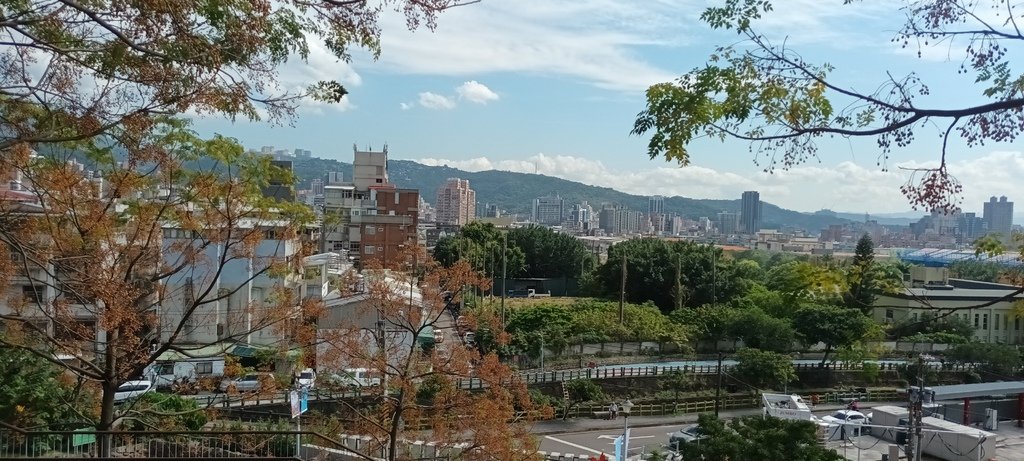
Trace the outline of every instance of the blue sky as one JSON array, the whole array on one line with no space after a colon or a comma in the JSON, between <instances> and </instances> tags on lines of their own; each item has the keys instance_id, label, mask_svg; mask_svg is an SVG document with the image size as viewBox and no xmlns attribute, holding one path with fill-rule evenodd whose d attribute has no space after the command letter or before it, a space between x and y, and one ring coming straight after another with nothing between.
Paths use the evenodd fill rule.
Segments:
<instances>
[{"instance_id":1,"label":"blue sky","mask_svg":"<svg viewBox=\"0 0 1024 461\"><path fill-rule=\"evenodd\" d=\"M855 212L898 212L910 209L898 189L907 176L896 167L928 165L937 158L938 130L921 128L914 144L891 154L888 173L876 165L878 150L873 140L840 140L821 143L820 160L769 176L761 172L745 142L703 142L692 147L692 166L682 167L645 156L647 139L628 136L635 116L644 106L643 90L650 84L667 81L703 63L716 46L737 40L735 33L712 31L696 18L709 2L698 0L646 0L638 3L615 0L487 0L442 14L436 31L407 32L399 15L384 16L381 59L375 61L358 52L351 63L336 62L315 45L308 63L291 63L281 71L282 86L291 87L330 77L344 83L351 93L340 105L305 104L290 127L204 118L196 121L198 131L233 136L249 147L305 148L318 156L351 162L353 143L378 147L387 142L392 157L473 170L497 169L541 173L638 194L680 195L697 198L738 198L743 190L759 190L764 201L805 212L824 208ZM979 101L980 90L968 76L956 76L962 45L926 48L918 59L916 49L902 49L890 42L901 16L892 0L867 1L843 7L840 0L778 0L776 8L757 27L778 42L784 39L808 60L836 65L836 81L863 92L876 88L888 71L898 76L916 70L933 91L922 103L947 106ZM955 144L950 169L964 184L963 209L977 212L991 194L1024 202L1024 158L1018 142L970 149Z\"/></svg>"}]
</instances>

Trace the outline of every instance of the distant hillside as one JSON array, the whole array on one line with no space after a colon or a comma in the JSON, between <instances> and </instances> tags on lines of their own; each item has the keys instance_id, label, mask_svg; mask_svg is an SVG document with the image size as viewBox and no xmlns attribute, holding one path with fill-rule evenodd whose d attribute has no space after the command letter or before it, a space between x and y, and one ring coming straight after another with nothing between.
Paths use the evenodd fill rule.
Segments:
<instances>
[{"instance_id":1,"label":"distant hillside","mask_svg":"<svg viewBox=\"0 0 1024 461\"><path fill-rule=\"evenodd\" d=\"M598 209L603 203L615 203L637 210L646 210L648 206L648 197L624 193L610 188L594 186L543 175L491 170L478 172L469 172L445 166L429 166L406 160L390 160L389 165L390 180L400 187L419 189L425 200L432 203L437 190L447 178L469 179L471 188L476 191L478 203L491 203L508 212L528 216L531 212L533 199L539 197L557 194L566 199L567 204L579 203L585 200ZM839 216L803 213L784 209L765 202L763 206L765 228L774 228L786 225L817 232L831 224L841 224L849 221ZM717 213L724 211L739 212L740 200L717 200L695 199L675 196L665 198L665 210L690 218L707 217L714 219ZM347 179L351 179L352 164L334 160L314 158L307 160L296 160L294 164L295 173L306 188L310 179L321 177L331 171L342 171Z\"/></svg>"}]
</instances>

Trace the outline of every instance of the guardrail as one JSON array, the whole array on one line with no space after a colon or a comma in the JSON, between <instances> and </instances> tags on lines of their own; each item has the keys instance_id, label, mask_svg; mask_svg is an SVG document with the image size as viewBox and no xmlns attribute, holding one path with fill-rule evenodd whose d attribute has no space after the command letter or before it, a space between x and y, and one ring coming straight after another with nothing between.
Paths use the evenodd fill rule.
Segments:
<instances>
[{"instance_id":1,"label":"guardrail","mask_svg":"<svg viewBox=\"0 0 1024 461\"><path fill-rule=\"evenodd\" d=\"M527 384L555 383L577 379L602 379L655 377L677 372L700 375L712 375L718 373L717 365L649 366L625 366L535 372L531 371L518 373L519 378ZM242 407L254 405L284 404L288 402L287 390L282 393L243 395L214 394L191 396L204 406L231 407ZM377 388L357 388L349 390L331 390L315 387L308 396L311 401L324 400L334 400L342 398L355 398L380 392ZM859 364L832 362L823 366L819 364L797 363L793 365L796 371L812 370L855 371L863 369ZM459 388L466 390L479 390L488 386L482 379L469 377L459 379ZM925 365L933 369L941 369L949 371L965 371L973 368L968 364L942 364L934 362ZM880 364L882 370L894 370L900 364L889 362ZM736 364L723 364L722 371L728 373L735 368Z\"/></svg>"}]
</instances>

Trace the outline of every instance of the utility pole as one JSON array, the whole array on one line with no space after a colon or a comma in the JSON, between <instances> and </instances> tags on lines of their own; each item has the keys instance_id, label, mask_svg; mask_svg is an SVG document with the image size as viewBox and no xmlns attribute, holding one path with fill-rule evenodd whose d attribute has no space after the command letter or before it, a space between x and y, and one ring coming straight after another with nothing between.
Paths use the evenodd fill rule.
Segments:
<instances>
[{"instance_id":1,"label":"utility pole","mask_svg":"<svg viewBox=\"0 0 1024 461\"><path fill-rule=\"evenodd\" d=\"M620 325L624 323L624 305L626 282L627 269L626 266L626 253L623 249L622 259L621 274L621 278L619 308L619 321Z\"/></svg>"},{"instance_id":2,"label":"utility pole","mask_svg":"<svg viewBox=\"0 0 1024 461\"><path fill-rule=\"evenodd\" d=\"M677 255L676 274L676 309L678 310L682 308L682 297L681 274L681 253Z\"/></svg>"},{"instance_id":3,"label":"utility pole","mask_svg":"<svg viewBox=\"0 0 1024 461\"><path fill-rule=\"evenodd\" d=\"M909 388L909 402L907 444L906 452L908 461L920 461L921 457L922 429L922 419L923 415L922 406L924 395L923 359L919 357L917 367L918 389Z\"/></svg>"},{"instance_id":4,"label":"utility pole","mask_svg":"<svg viewBox=\"0 0 1024 461\"><path fill-rule=\"evenodd\" d=\"M719 416L721 398L722 378L722 369L723 353L718 351L717 376L717 380L714 413L716 418L720 417Z\"/></svg>"},{"instance_id":5,"label":"utility pole","mask_svg":"<svg viewBox=\"0 0 1024 461\"><path fill-rule=\"evenodd\" d=\"M502 254L502 269L501 292L500 318L502 331L505 331L505 312L506 284L507 258L507 231L503 233Z\"/></svg>"}]
</instances>

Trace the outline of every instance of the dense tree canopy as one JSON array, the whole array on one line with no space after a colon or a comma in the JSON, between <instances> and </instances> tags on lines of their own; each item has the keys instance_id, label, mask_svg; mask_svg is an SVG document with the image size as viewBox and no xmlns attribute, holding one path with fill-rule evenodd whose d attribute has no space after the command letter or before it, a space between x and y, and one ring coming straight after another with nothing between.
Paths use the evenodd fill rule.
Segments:
<instances>
[{"instance_id":1,"label":"dense tree canopy","mask_svg":"<svg viewBox=\"0 0 1024 461\"><path fill-rule=\"evenodd\" d=\"M741 348L736 355L737 364L734 370L735 375L747 385L757 389L778 389L795 380L796 376L792 362L792 358L788 355L770 351L764 351L752 348Z\"/></svg>"},{"instance_id":2,"label":"dense tree canopy","mask_svg":"<svg viewBox=\"0 0 1024 461\"><path fill-rule=\"evenodd\" d=\"M864 315L858 310L846 309L835 306L825 306L809 305L797 312L793 324L806 346L811 346L820 342L824 344L825 348L821 363L825 365L831 351L838 347L850 345L864 338L874 323L870 318Z\"/></svg>"},{"instance_id":3,"label":"dense tree canopy","mask_svg":"<svg viewBox=\"0 0 1024 461\"><path fill-rule=\"evenodd\" d=\"M963 87L955 86L956 98L933 95L923 74L884 74L889 77L866 92L851 88L830 64L807 61L787 40L770 40L764 31L772 24L761 20L763 15L781 15L786 11L771 11L784 3L765 0L727 0L704 11L700 18L713 29L734 30L741 38L716 48L707 63L686 73L674 82L654 84L647 91L647 108L638 115L632 133L651 134L648 151L650 158L662 157L687 165L693 142L702 137L748 140L766 171L794 166L817 157L820 140L827 137L862 137L875 140L880 150L878 162L885 169L890 153L931 132L942 140L936 151L936 166L914 170L902 190L912 205L931 210L952 210L958 207L961 185L947 170L947 144L957 138L971 148L992 142L1012 141L1020 134L1024 112L1020 70L1012 67L1010 49L1024 40L1020 25L1021 5L1011 0L929 0L891 4L892 13L906 19L893 38L893 44L921 52L934 48L964 51L961 66L950 66L948 72L972 75L978 84L977 92L964 93ZM846 1L844 8L861 8L861 2ZM943 107L946 101L962 101L962 106Z\"/></svg>"},{"instance_id":4,"label":"dense tree canopy","mask_svg":"<svg viewBox=\"0 0 1024 461\"><path fill-rule=\"evenodd\" d=\"M586 270L593 267L594 256L579 239L572 235L560 233L543 226L531 225L510 230L508 234L509 245L519 248L525 256L525 266L521 276L528 277L578 277Z\"/></svg>"},{"instance_id":5,"label":"dense tree canopy","mask_svg":"<svg viewBox=\"0 0 1024 461\"><path fill-rule=\"evenodd\" d=\"M760 275L759 266L753 261L738 261L724 255L720 249L687 241L667 242L661 239L643 238L619 243L610 248L607 262L599 267L595 275L608 297L618 296L621 279L623 257L626 259L626 300L636 303L652 301L664 312L668 312L680 304L684 306L698 306L706 304L725 303L749 290Z\"/></svg>"}]
</instances>

